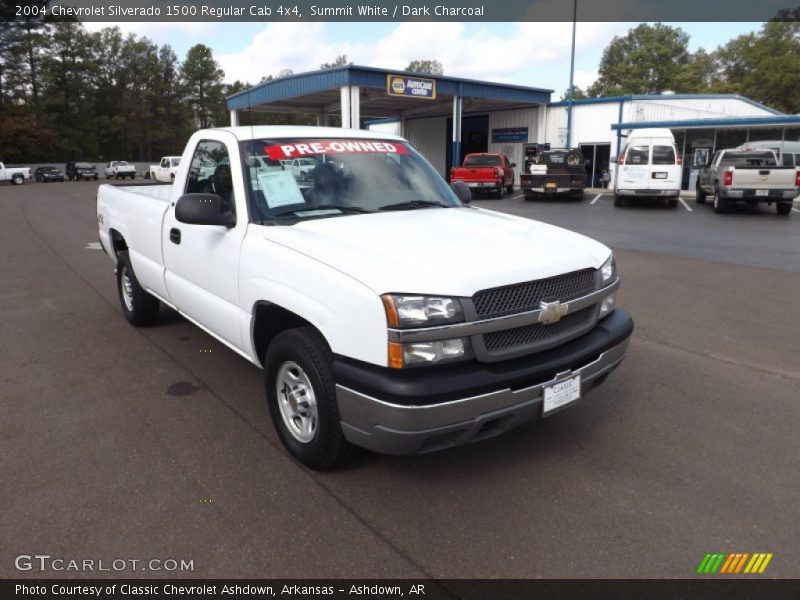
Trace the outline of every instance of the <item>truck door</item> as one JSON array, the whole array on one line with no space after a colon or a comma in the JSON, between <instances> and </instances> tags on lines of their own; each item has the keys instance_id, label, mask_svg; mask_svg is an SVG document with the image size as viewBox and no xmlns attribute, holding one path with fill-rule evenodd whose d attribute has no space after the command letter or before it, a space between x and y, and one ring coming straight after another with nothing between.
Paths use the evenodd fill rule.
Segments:
<instances>
[{"instance_id":1,"label":"truck door","mask_svg":"<svg viewBox=\"0 0 800 600\"><path fill-rule=\"evenodd\" d=\"M239 307L238 278L240 250L246 231L248 222L241 168L235 177L230 165L240 165L238 148L235 143L228 144L215 140L201 140L197 144L192 156L183 190L176 191L164 221L162 245L164 249L165 280L170 299L179 310L237 348L243 348L239 325ZM187 193L215 193L222 197L236 215L235 227L186 224L176 221L174 201L181 195Z\"/></svg>"}]
</instances>

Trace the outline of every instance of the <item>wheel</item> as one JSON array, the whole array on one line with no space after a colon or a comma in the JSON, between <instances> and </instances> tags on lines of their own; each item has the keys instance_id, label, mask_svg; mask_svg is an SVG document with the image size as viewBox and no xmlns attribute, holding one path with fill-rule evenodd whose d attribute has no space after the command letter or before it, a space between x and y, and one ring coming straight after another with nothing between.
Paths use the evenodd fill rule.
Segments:
<instances>
[{"instance_id":1,"label":"wheel","mask_svg":"<svg viewBox=\"0 0 800 600\"><path fill-rule=\"evenodd\" d=\"M727 202L719 195L718 190L715 189L713 200L713 209L715 213L725 213L727 210Z\"/></svg>"},{"instance_id":2,"label":"wheel","mask_svg":"<svg viewBox=\"0 0 800 600\"><path fill-rule=\"evenodd\" d=\"M535 197L533 193L530 193L526 191L525 193L524 191L524 198L526 201L530 201L535 199Z\"/></svg>"},{"instance_id":3,"label":"wheel","mask_svg":"<svg viewBox=\"0 0 800 600\"><path fill-rule=\"evenodd\" d=\"M510 195L511 194L513 194L514 190L514 186L513 181L506 189L506 193Z\"/></svg>"},{"instance_id":4,"label":"wheel","mask_svg":"<svg viewBox=\"0 0 800 600\"><path fill-rule=\"evenodd\" d=\"M17 185L22 185L24 182L24 176L20 174L14 174L12 177L12 184Z\"/></svg>"},{"instance_id":5,"label":"wheel","mask_svg":"<svg viewBox=\"0 0 800 600\"><path fill-rule=\"evenodd\" d=\"M502 185L500 185L494 192L494 198L498 199L502 199L504 194L503 192L504 192Z\"/></svg>"},{"instance_id":6,"label":"wheel","mask_svg":"<svg viewBox=\"0 0 800 600\"><path fill-rule=\"evenodd\" d=\"M98 181L99 178L97 174L95 174L93 178L95 180L93 181Z\"/></svg>"},{"instance_id":7,"label":"wheel","mask_svg":"<svg viewBox=\"0 0 800 600\"><path fill-rule=\"evenodd\" d=\"M792 202L780 202L776 204L776 208L778 216L779 215L785 216L790 214L793 205Z\"/></svg>"},{"instance_id":8,"label":"wheel","mask_svg":"<svg viewBox=\"0 0 800 600\"><path fill-rule=\"evenodd\" d=\"M283 331L274 338L267 351L264 363L265 375L266 397L271 418L279 437L289 453L304 465L316 470L326 470L342 464L352 456L355 448L345 439L340 423L332 367L332 357L330 349L320 333L311 326Z\"/></svg>"},{"instance_id":9,"label":"wheel","mask_svg":"<svg viewBox=\"0 0 800 600\"><path fill-rule=\"evenodd\" d=\"M117 274L117 286L123 313L127 320L132 324L139 327L153 324L158 320L160 301L148 293L142 288L136 278L127 252L122 252L118 255Z\"/></svg>"},{"instance_id":10,"label":"wheel","mask_svg":"<svg viewBox=\"0 0 800 600\"><path fill-rule=\"evenodd\" d=\"M579 202L583 200L584 195L582 190L575 190L569 193L572 200L576 201L580 201Z\"/></svg>"},{"instance_id":11,"label":"wheel","mask_svg":"<svg viewBox=\"0 0 800 600\"><path fill-rule=\"evenodd\" d=\"M614 197L614 206L616 207L620 207L624 206L624 202L623 198L615 194Z\"/></svg>"},{"instance_id":12,"label":"wheel","mask_svg":"<svg viewBox=\"0 0 800 600\"><path fill-rule=\"evenodd\" d=\"M695 199L697 204L705 204L707 196L707 195L702 189L699 184L696 187L696 195Z\"/></svg>"},{"instance_id":13,"label":"wheel","mask_svg":"<svg viewBox=\"0 0 800 600\"><path fill-rule=\"evenodd\" d=\"M678 198L669 198L667 201L667 205L668 207L673 209L677 208L678 204Z\"/></svg>"}]
</instances>

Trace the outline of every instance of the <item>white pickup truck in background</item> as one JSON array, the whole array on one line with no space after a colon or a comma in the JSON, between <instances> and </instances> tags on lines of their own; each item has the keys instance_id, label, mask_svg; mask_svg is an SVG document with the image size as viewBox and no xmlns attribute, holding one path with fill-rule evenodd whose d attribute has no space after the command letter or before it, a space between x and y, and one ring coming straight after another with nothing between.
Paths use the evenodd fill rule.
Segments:
<instances>
[{"instance_id":1,"label":"white pickup truck in background","mask_svg":"<svg viewBox=\"0 0 800 600\"><path fill-rule=\"evenodd\" d=\"M718 213L726 212L730 204L736 202L776 204L777 213L784 216L789 215L800 188L800 168L793 166L779 166L777 155L773 150L767 149L748 150L726 149L717 152L709 163L702 162L702 154L698 153L693 165L699 169L696 187L696 203L703 204L708 196L712 196L713 210Z\"/></svg>"},{"instance_id":2,"label":"white pickup truck in background","mask_svg":"<svg viewBox=\"0 0 800 600\"><path fill-rule=\"evenodd\" d=\"M159 164L150 165L149 171L150 179L163 182L170 182L174 181L180 163L181 157L179 156L166 156L161 158Z\"/></svg>"},{"instance_id":3,"label":"white pickup truck in background","mask_svg":"<svg viewBox=\"0 0 800 600\"><path fill-rule=\"evenodd\" d=\"M620 281L610 249L577 233L524 218L471 207L469 187L462 182L450 187L409 143L399 137L374 132L315 127L275 126L202 130L191 137L172 186L100 186L96 200L100 240L115 266L122 313L136 327L156 323L161 303L174 309L265 372L267 406L280 440L295 458L314 469L326 469L346 461L355 446L398 455L427 452L491 438L532 419L550 415L583 397L623 361L634 324L628 314L614 305ZM317 164L302 187L282 160L312 158Z\"/></svg>"},{"instance_id":4,"label":"white pickup truck in background","mask_svg":"<svg viewBox=\"0 0 800 600\"><path fill-rule=\"evenodd\" d=\"M104 172L107 179L111 179L112 178L117 179L130 177L131 179L135 179L136 174L136 170L134 166L129 164L127 161L111 161L106 166Z\"/></svg>"},{"instance_id":5,"label":"white pickup truck in background","mask_svg":"<svg viewBox=\"0 0 800 600\"><path fill-rule=\"evenodd\" d=\"M27 180L31 180L31 169L27 167L11 168L5 167L4 163L0 163L0 182L9 182L15 185L21 185Z\"/></svg>"}]
</instances>

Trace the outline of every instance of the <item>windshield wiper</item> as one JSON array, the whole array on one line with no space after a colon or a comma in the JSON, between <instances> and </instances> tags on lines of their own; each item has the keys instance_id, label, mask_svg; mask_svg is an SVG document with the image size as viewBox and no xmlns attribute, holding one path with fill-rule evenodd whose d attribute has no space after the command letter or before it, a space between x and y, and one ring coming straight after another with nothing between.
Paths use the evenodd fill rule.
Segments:
<instances>
[{"instance_id":1,"label":"windshield wiper","mask_svg":"<svg viewBox=\"0 0 800 600\"><path fill-rule=\"evenodd\" d=\"M379 211L398 210L409 210L418 208L437 207L449 208L451 206L440 202L423 200L412 200L383 206L378 209Z\"/></svg>"},{"instance_id":2,"label":"windshield wiper","mask_svg":"<svg viewBox=\"0 0 800 600\"><path fill-rule=\"evenodd\" d=\"M323 204L287 210L271 215L272 219L289 217L294 216L300 218L304 215L297 215L297 213L312 213L316 211L333 210L338 210L344 213L371 213L372 211L361 207L336 205L332 204ZM311 217L316 215L307 215Z\"/></svg>"}]
</instances>

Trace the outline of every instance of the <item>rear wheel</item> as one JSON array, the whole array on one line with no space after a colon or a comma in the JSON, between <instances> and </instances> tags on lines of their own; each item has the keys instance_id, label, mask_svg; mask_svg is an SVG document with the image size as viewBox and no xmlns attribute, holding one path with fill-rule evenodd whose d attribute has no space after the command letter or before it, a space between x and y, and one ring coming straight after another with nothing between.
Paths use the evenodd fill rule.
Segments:
<instances>
[{"instance_id":1,"label":"rear wheel","mask_svg":"<svg viewBox=\"0 0 800 600\"><path fill-rule=\"evenodd\" d=\"M353 455L355 448L345 439L340 423L332 366L332 355L329 347L318 331L309 326L285 331L276 336L268 348L264 362L266 394L270 415L277 433L288 452L300 462L315 470L327 470L344 463Z\"/></svg>"},{"instance_id":2,"label":"rear wheel","mask_svg":"<svg viewBox=\"0 0 800 600\"><path fill-rule=\"evenodd\" d=\"M621 197L615 194L614 197L614 206L616 207L620 207L624 206L624 199Z\"/></svg>"},{"instance_id":3,"label":"rear wheel","mask_svg":"<svg viewBox=\"0 0 800 600\"><path fill-rule=\"evenodd\" d=\"M510 185L506 188L506 192L509 194L513 194L514 190L514 185L513 180Z\"/></svg>"},{"instance_id":4,"label":"rear wheel","mask_svg":"<svg viewBox=\"0 0 800 600\"><path fill-rule=\"evenodd\" d=\"M22 185L24 182L24 176L20 174L16 174L12 176L12 184L17 185Z\"/></svg>"},{"instance_id":5,"label":"rear wheel","mask_svg":"<svg viewBox=\"0 0 800 600\"><path fill-rule=\"evenodd\" d=\"M127 252L122 252L118 255L117 276L117 286L123 313L127 320L135 326L146 326L154 323L158 320L160 302L141 287L135 275Z\"/></svg>"},{"instance_id":6,"label":"rear wheel","mask_svg":"<svg viewBox=\"0 0 800 600\"><path fill-rule=\"evenodd\" d=\"M720 196L719 192L715 189L713 200L713 208L714 212L719 213L723 213L727 212L727 203L725 199Z\"/></svg>"},{"instance_id":7,"label":"rear wheel","mask_svg":"<svg viewBox=\"0 0 800 600\"><path fill-rule=\"evenodd\" d=\"M667 206L670 208L677 208L678 204L678 198L669 198L667 201Z\"/></svg>"},{"instance_id":8,"label":"rear wheel","mask_svg":"<svg viewBox=\"0 0 800 600\"><path fill-rule=\"evenodd\" d=\"M502 186L501 184L494 192L494 197L497 199L502 199L503 197L503 191L504 191Z\"/></svg>"},{"instance_id":9,"label":"rear wheel","mask_svg":"<svg viewBox=\"0 0 800 600\"><path fill-rule=\"evenodd\" d=\"M696 187L696 197L695 199L697 204L705 204L707 196L706 192L704 192L699 184Z\"/></svg>"},{"instance_id":10,"label":"rear wheel","mask_svg":"<svg viewBox=\"0 0 800 600\"><path fill-rule=\"evenodd\" d=\"M792 202L780 202L776 204L777 214L784 216L789 215L793 205Z\"/></svg>"}]
</instances>

